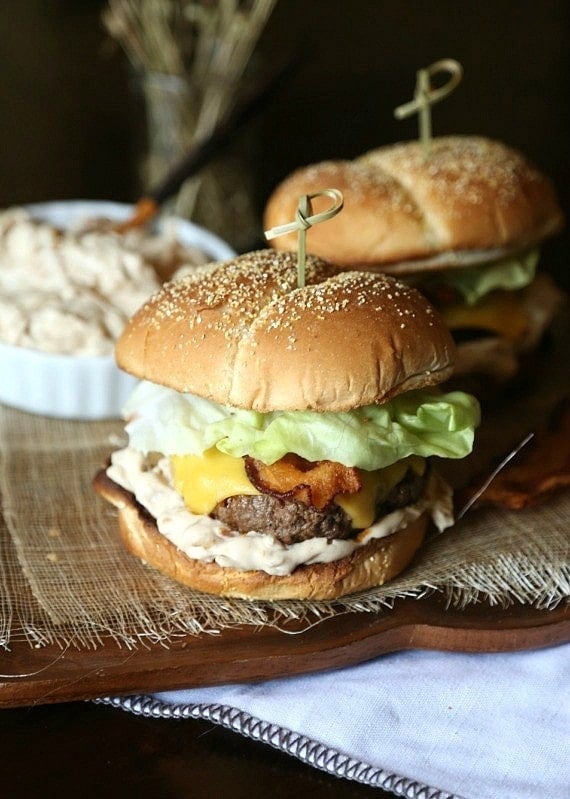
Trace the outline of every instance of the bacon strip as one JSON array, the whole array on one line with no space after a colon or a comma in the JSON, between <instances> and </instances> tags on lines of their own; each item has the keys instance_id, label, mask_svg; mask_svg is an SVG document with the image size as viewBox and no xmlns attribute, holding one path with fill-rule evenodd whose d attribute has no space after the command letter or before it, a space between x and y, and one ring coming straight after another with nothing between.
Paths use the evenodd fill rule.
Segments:
<instances>
[{"instance_id":1,"label":"bacon strip","mask_svg":"<svg viewBox=\"0 0 570 799\"><path fill-rule=\"evenodd\" d=\"M472 506L489 504L514 510L523 509L546 499L553 491L570 487L570 398L566 398L553 410L547 429L536 434L530 443L522 449L509 465L505 467L475 501ZM485 478L480 477L466 489L463 498L468 500L476 495L484 484Z\"/></svg>"},{"instance_id":2,"label":"bacon strip","mask_svg":"<svg viewBox=\"0 0 570 799\"><path fill-rule=\"evenodd\" d=\"M250 481L259 491L276 496L292 498L321 510L328 506L338 494L355 493L363 487L357 467L348 467L329 461L310 462L294 454L288 454L272 465L267 465L246 455L245 462L246 472Z\"/></svg>"}]
</instances>

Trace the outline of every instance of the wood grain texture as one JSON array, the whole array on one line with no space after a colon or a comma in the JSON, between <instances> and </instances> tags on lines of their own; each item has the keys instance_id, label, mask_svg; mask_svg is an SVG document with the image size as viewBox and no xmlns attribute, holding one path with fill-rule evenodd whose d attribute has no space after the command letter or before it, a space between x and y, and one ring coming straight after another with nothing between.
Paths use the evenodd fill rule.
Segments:
<instances>
[{"instance_id":1,"label":"wood grain texture","mask_svg":"<svg viewBox=\"0 0 570 799\"><path fill-rule=\"evenodd\" d=\"M442 597L434 595L420 600L410 599L398 601L393 609L382 614L352 613L333 617L302 631L290 625L281 631L271 627L228 629L217 635L187 636L169 649L156 645L130 652L120 648L111 640L95 651L47 647L37 650L17 641L1 659L0 708L81 700L106 695L124 695L235 682L250 682L353 665L389 652L408 649L428 649L470 652L500 652L546 647L570 640L570 608L566 605L547 611L519 605L504 609L477 604L462 611L446 608Z\"/></svg>"}]
</instances>

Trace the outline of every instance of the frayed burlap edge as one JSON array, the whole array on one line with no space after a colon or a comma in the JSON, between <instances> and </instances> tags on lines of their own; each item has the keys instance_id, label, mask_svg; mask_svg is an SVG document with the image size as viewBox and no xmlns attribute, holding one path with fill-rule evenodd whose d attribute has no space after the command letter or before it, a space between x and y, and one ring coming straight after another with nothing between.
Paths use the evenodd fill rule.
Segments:
<instances>
[{"instance_id":1,"label":"frayed burlap edge","mask_svg":"<svg viewBox=\"0 0 570 799\"><path fill-rule=\"evenodd\" d=\"M504 606L517 602L540 608L553 608L570 596L568 524L570 517L570 493L554 497L547 505L516 514L495 510L472 511L450 531L429 541L411 567L389 585L338 600L318 602L285 601L264 602L224 599L189 590L142 564L123 550L117 534L116 511L92 492L91 479L111 451L123 441L120 423L77 423L43 419L0 408L0 479L5 527L0 578L3 594L0 634L3 646L22 637L35 647L48 643L94 649L110 637L127 649L159 643L166 647L180 636L218 633L227 627L268 625L298 631L342 612L388 612L397 598L421 598L434 591L443 595L450 607L461 608L478 601Z\"/></svg>"}]
</instances>

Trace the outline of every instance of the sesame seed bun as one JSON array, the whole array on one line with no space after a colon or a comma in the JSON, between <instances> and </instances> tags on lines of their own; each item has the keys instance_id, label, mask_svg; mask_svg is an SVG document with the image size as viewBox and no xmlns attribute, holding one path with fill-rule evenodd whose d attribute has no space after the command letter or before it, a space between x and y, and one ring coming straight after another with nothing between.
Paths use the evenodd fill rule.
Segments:
<instances>
[{"instance_id":1,"label":"sesame seed bun","mask_svg":"<svg viewBox=\"0 0 570 799\"><path fill-rule=\"evenodd\" d=\"M94 479L95 490L119 509L119 527L123 543L130 552L167 576L194 589L227 597L270 600L287 599L306 599L317 600L332 599L380 585L395 577L410 563L423 541L427 526L427 518L424 514L404 528L387 537L374 540L337 561L298 566L290 575L277 576L258 570L241 570L189 558L158 531L155 521L136 501L132 494L119 486L107 477L105 471L100 471Z\"/></svg>"},{"instance_id":2,"label":"sesame seed bun","mask_svg":"<svg viewBox=\"0 0 570 799\"><path fill-rule=\"evenodd\" d=\"M383 402L406 391L440 383L452 373L455 350L449 331L428 301L415 289L402 285L393 277L359 271L338 272L338 268L312 255L307 258L305 287L297 288L297 257L293 253L262 250L206 267L166 285L133 316L116 345L118 366L142 379L234 407L265 412L295 410L346 411L364 405ZM427 512L407 525L405 515L392 523L406 525L388 536L357 545L358 528L354 528L355 544L350 554L330 562L293 564L289 574L277 575L263 569L265 555L245 562L243 569L189 557L161 532L160 511L147 501L152 513L137 501L145 502L146 493L139 491L137 474L144 474L145 485L149 486L145 462L127 455L128 467L101 471L94 479L95 490L119 509L119 527L126 549L164 574L194 589L225 596L254 599L331 599L379 585L399 574L410 562L424 539L431 505L443 500L422 482L413 494L407 472L391 490L407 485L411 493L397 494L396 509L422 501ZM271 525L286 525L285 515L269 511L254 533L277 538ZM298 502L284 486L275 490L281 504ZM177 490L167 468L160 475L168 482L155 495ZM311 535L326 540L315 524ZM338 540L347 535L338 520ZM382 517L390 513L379 506L374 508Z\"/></svg>"},{"instance_id":3,"label":"sesame seed bun","mask_svg":"<svg viewBox=\"0 0 570 799\"><path fill-rule=\"evenodd\" d=\"M268 200L263 225L267 229L292 221L301 195L333 187L343 191L344 211L327 222L310 229L307 236L307 251L347 268L362 268L400 274L429 269L453 268L492 261L529 248L559 230L563 223L563 216L550 181L520 153L499 142L477 136L448 136L434 139L427 160L419 143L414 141L378 148L352 161L328 161L300 168L278 185ZM278 250L295 249L296 233L275 238L272 243ZM315 200L315 211L319 210L321 200Z\"/></svg>"},{"instance_id":4,"label":"sesame seed bun","mask_svg":"<svg viewBox=\"0 0 570 799\"><path fill-rule=\"evenodd\" d=\"M184 392L190 392L225 405L265 412L280 410L317 410L342 411L373 403L381 403L405 391L443 382L452 372L455 349L450 333L428 302L419 292L383 275L360 272L340 272L319 258L308 257L305 288L297 288L296 255L265 250L249 253L166 285L138 311L128 324L115 349L118 366L140 378Z\"/></svg>"}]
</instances>

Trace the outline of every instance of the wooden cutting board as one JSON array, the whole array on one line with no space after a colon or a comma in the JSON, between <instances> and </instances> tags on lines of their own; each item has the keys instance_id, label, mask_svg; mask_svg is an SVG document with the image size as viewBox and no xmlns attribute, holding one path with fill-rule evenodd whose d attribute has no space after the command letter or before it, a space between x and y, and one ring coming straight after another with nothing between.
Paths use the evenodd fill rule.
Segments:
<instances>
[{"instance_id":1,"label":"wooden cutting board","mask_svg":"<svg viewBox=\"0 0 570 799\"><path fill-rule=\"evenodd\" d=\"M528 606L515 605L506 609L475 604L462 611L447 608L441 595L433 595L420 600L410 599L397 601L392 609L381 613L347 613L316 623L308 629L301 630L290 624L280 630L271 627L228 629L218 634L183 637L167 649L157 644L131 651L119 648L112 639L96 650L74 649L61 650L54 646L32 649L26 641L13 642L9 652L0 655L0 708L81 700L107 695L124 695L235 682L249 682L349 666L398 650L417 649L470 652L504 652L544 647L570 641L570 607L566 604L552 610L536 610Z\"/></svg>"}]
</instances>

